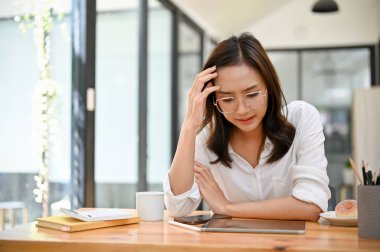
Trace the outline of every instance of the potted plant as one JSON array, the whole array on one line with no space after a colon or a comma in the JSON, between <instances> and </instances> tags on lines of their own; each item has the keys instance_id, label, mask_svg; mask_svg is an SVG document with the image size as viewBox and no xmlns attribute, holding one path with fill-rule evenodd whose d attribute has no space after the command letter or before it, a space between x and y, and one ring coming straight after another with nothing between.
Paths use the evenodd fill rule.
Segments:
<instances>
[{"instance_id":1,"label":"potted plant","mask_svg":"<svg viewBox=\"0 0 380 252\"><path fill-rule=\"evenodd\" d=\"M345 163L343 171L343 183L346 185L350 185L354 184L354 173L349 160L348 159Z\"/></svg>"}]
</instances>

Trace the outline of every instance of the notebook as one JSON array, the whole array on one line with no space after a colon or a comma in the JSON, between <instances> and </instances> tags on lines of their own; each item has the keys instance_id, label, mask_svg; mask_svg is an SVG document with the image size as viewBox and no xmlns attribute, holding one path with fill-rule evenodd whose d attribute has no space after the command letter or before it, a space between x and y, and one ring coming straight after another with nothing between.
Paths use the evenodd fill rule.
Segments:
<instances>
[{"instance_id":1,"label":"notebook","mask_svg":"<svg viewBox=\"0 0 380 252\"><path fill-rule=\"evenodd\" d=\"M178 226L196 231L205 232L228 232L251 233L266 233L289 234L304 234L305 232L306 221L299 221L277 220L248 219L231 218L217 219L214 218L209 221L201 226L197 226L185 224L173 221L169 221L170 224Z\"/></svg>"},{"instance_id":2,"label":"notebook","mask_svg":"<svg viewBox=\"0 0 380 252\"><path fill-rule=\"evenodd\" d=\"M61 207L60 211L65 214L71 217L84 221L100 221L111 220L124 219L131 218L133 214L129 212L125 209L113 208L94 209L84 210L77 210L79 211L62 208Z\"/></svg>"},{"instance_id":3,"label":"notebook","mask_svg":"<svg viewBox=\"0 0 380 252\"><path fill-rule=\"evenodd\" d=\"M36 226L58 230L66 232L73 232L87 230L109 227L138 223L140 219L136 216L126 219L99 221L88 222L79 220L68 216L62 215L57 216L53 216L35 219L37 220Z\"/></svg>"}]
</instances>

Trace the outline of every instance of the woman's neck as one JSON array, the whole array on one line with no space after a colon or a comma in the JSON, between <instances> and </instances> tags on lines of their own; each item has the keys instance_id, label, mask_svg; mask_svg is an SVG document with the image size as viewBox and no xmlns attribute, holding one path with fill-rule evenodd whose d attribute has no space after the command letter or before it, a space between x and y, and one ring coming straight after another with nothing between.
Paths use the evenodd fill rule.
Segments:
<instances>
[{"instance_id":1,"label":"woman's neck","mask_svg":"<svg viewBox=\"0 0 380 252\"><path fill-rule=\"evenodd\" d=\"M265 134L264 129L262 124L260 124L255 130L247 132L248 131L243 131L234 126L234 128L232 133L233 137L235 137L239 139L245 139L251 141L258 141L260 142L265 140Z\"/></svg>"},{"instance_id":2,"label":"woman's neck","mask_svg":"<svg viewBox=\"0 0 380 252\"><path fill-rule=\"evenodd\" d=\"M250 163L252 167L256 167L259 162L261 154L264 148L265 136L264 130L262 126L261 126L250 132L243 131L236 128L233 129L231 140L230 144L234 151L248 162Z\"/></svg>"}]
</instances>

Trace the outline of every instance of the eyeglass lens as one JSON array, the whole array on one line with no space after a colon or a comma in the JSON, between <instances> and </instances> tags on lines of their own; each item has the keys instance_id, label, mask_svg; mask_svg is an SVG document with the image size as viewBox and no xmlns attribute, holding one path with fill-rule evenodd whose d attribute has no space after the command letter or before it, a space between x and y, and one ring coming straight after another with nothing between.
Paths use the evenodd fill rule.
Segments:
<instances>
[{"instance_id":1,"label":"eyeglass lens","mask_svg":"<svg viewBox=\"0 0 380 252\"><path fill-rule=\"evenodd\" d=\"M220 112L225 113L232 113L234 112L238 109L238 105L239 101L237 98L233 97L225 97L216 100L216 104ZM243 101L246 106L250 109L254 109L258 107L263 104L264 100L265 93L261 91L257 92L250 93L245 96Z\"/></svg>"}]
</instances>

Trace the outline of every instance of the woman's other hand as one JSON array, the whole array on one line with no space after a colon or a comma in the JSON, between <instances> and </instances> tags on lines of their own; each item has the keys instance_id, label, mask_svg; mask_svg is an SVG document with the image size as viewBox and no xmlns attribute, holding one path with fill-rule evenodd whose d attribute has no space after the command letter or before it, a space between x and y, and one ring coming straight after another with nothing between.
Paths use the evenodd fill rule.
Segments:
<instances>
[{"instance_id":1,"label":"woman's other hand","mask_svg":"<svg viewBox=\"0 0 380 252\"><path fill-rule=\"evenodd\" d=\"M223 193L212 175L208 168L197 162L195 162L194 167L194 173L200 192L202 196L205 200L212 211L216 214L223 214L227 215L226 207L229 202L225 197Z\"/></svg>"},{"instance_id":2,"label":"woman's other hand","mask_svg":"<svg viewBox=\"0 0 380 252\"><path fill-rule=\"evenodd\" d=\"M188 93L188 103L187 112L185 117L183 126L198 130L202 124L205 112L205 106L207 97L213 92L219 89L219 86L214 86L211 80L217 77L216 66L211 67L201 72L197 75L191 88ZM208 84L205 86L206 82Z\"/></svg>"}]
</instances>

